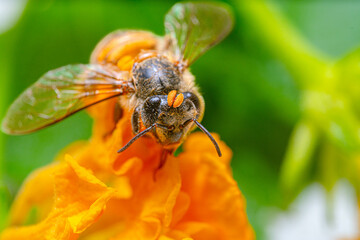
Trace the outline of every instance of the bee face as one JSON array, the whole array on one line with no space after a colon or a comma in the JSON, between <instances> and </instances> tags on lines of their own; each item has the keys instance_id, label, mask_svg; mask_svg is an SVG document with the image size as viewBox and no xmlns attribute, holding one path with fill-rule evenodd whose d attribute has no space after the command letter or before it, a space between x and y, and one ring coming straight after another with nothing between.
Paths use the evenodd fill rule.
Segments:
<instances>
[{"instance_id":1,"label":"bee face","mask_svg":"<svg viewBox=\"0 0 360 240\"><path fill-rule=\"evenodd\" d=\"M164 146L172 146L181 143L193 126L193 119L198 119L201 113L199 98L195 94L188 92L182 94L184 98L182 102L179 106L169 106L168 95L157 95L149 97L144 103L141 113L141 118L146 128L154 124L156 126L152 132L157 140Z\"/></svg>"}]
</instances>

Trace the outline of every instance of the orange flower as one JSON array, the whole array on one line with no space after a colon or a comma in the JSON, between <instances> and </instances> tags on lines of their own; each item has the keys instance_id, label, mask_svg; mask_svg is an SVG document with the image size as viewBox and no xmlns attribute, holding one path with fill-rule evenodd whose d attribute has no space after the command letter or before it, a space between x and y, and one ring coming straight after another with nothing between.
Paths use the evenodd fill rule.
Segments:
<instances>
[{"instance_id":1,"label":"orange flower","mask_svg":"<svg viewBox=\"0 0 360 240\"><path fill-rule=\"evenodd\" d=\"M219 159L212 144L206 135L199 133L191 134L183 146L184 151L178 156L169 156L163 168L157 171L155 182L152 176L160 158L161 148L152 138L144 137L140 139L122 154L118 154L117 150L132 137L129 112L124 112L121 120L115 125L111 111L105 113L103 109L113 109L115 101L108 101L93 107L89 111L95 121L92 137L89 142L75 143L63 151L54 163L31 174L20 191L11 209L9 220L10 226L1 234L1 239L91 239L158 239L162 240L177 239L254 239L254 234L248 222L245 210L245 202L231 174L229 163L232 154L230 149L215 136L223 152L223 157ZM32 225L26 225L30 217L33 221Z\"/></svg>"}]
</instances>

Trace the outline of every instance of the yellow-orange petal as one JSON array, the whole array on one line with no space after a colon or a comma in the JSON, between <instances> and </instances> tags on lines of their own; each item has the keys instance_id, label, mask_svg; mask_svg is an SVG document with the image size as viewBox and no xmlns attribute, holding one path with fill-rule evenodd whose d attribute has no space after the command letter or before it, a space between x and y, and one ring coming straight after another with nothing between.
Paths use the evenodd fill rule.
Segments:
<instances>
[{"instance_id":1,"label":"yellow-orange petal","mask_svg":"<svg viewBox=\"0 0 360 240\"><path fill-rule=\"evenodd\" d=\"M193 240L193 238L187 237L175 237L175 238L163 235L159 237L159 240Z\"/></svg>"},{"instance_id":2,"label":"yellow-orange petal","mask_svg":"<svg viewBox=\"0 0 360 240\"><path fill-rule=\"evenodd\" d=\"M174 239L164 235L160 236L158 240L174 240Z\"/></svg>"},{"instance_id":3,"label":"yellow-orange petal","mask_svg":"<svg viewBox=\"0 0 360 240\"><path fill-rule=\"evenodd\" d=\"M60 163L54 163L44 167L38 169L29 175L25 181L12 205L10 212L9 219L9 225L19 225L24 223L28 216L31 209L34 208L36 209L36 215L34 220L37 222L44 219L48 214L51 208L53 201L53 174L59 167Z\"/></svg>"},{"instance_id":4,"label":"yellow-orange petal","mask_svg":"<svg viewBox=\"0 0 360 240\"><path fill-rule=\"evenodd\" d=\"M172 219L170 227L172 227L176 225L184 216L188 210L191 201L190 196L186 193L182 191L180 191L177 197L176 202L173 209Z\"/></svg>"},{"instance_id":5,"label":"yellow-orange petal","mask_svg":"<svg viewBox=\"0 0 360 240\"><path fill-rule=\"evenodd\" d=\"M118 100L119 99L115 98L114 99L110 99L94 105L86 109L87 112L93 117L94 121L95 124L93 125L92 136L92 140L96 139L96 141L100 141L103 144L106 137L110 136L116 125L116 123L114 120L115 116L115 112L114 110L116 106Z\"/></svg>"},{"instance_id":6,"label":"yellow-orange petal","mask_svg":"<svg viewBox=\"0 0 360 240\"><path fill-rule=\"evenodd\" d=\"M172 210L176 202L176 199L180 190L181 185L178 164L178 160L173 157L168 157L166 162L162 169L158 170L156 174L156 180L150 183L149 187L152 187L142 196L146 197L142 211L142 216L152 216L156 217L161 220L164 226L169 226L171 222L172 216ZM150 175L143 179L143 181L149 181L151 176L153 176L154 169L152 169L147 173Z\"/></svg>"},{"instance_id":7,"label":"yellow-orange petal","mask_svg":"<svg viewBox=\"0 0 360 240\"><path fill-rule=\"evenodd\" d=\"M200 240L209 240L228 239L234 239L232 238L225 238L221 235L221 231L215 227L215 226L210 223L204 222L188 221L190 222L184 222L180 224L179 223L178 229L190 235L193 239ZM185 239L187 238L182 238ZM236 239L238 238L233 238Z\"/></svg>"},{"instance_id":8,"label":"yellow-orange petal","mask_svg":"<svg viewBox=\"0 0 360 240\"><path fill-rule=\"evenodd\" d=\"M96 218L101 214L105 207L108 200L114 196L115 189L111 189L103 195L92 204L88 209L68 218L68 221L74 233L80 233L82 232L93 223Z\"/></svg>"},{"instance_id":9,"label":"yellow-orange petal","mask_svg":"<svg viewBox=\"0 0 360 240\"><path fill-rule=\"evenodd\" d=\"M131 172L135 175L139 174L140 171L143 166L143 163L141 159L137 157L135 157L127 160L121 165L119 169L115 170L116 175L123 175L127 174Z\"/></svg>"},{"instance_id":10,"label":"yellow-orange petal","mask_svg":"<svg viewBox=\"0 0 360 240\"><path fill-rule=\"evenodd\" d=\"M245 205L245 201L235 181L228 170L228 166L219 160L215 154L205 154L197 151L192 151L188 150L179 155L180 168L182 179L182 186L181 191L185 192L191 197L191 202L188 211L175 228L185 232L195 239L209 239L209 235L220 234L217 239L254 239L254 233L247 219ZM216 228L216 234L211 232ZM194 225L195 221L199 223Z\"/></svg>"},{"instance_id":11,"label":"yellow-orange petal","mask_svg":"<svg viewBox=\"0 0 360 240\"><path fill-rule=\"evenodd\" d=\"M222 152L222 157L218 157L216 150L214 146L210 140L204 133L200 132L195 132L191 134L190 134L186 141L185 141L183 145L184 151L185 152L199 153L203 155L210 154L217 157L218 160L229 166L230 161L232 157L232 152L230 148L222 141L220 139L218 135L219 134L211 133L214 138L217 142Z\"/></svg>"},{"instance_id":12,"label":"yellow-orange petal","mask_svg":"<svg viewBox=\"0 0 360 240\"><path fill-rule=\"evenodd\" d=\"M131 175L131 184L133 191L133 196L128 200L111 200L108 205L109 207L105 210L102 218L93 226L100 230L105 228L112 223L118 223L122 222L124 227L111 239L141 239L145 240L156 239L160 236L165 226L169 226L172 218L173 210L179 191L181 185L177 159L171 156L165 164L162 169L158 170L156 174L156 179L154 182L153 175L157 164L151 163L145 163L138 175ZM88 232L84 232L85 236Z\"/></svg>"},{"instance_id":13,"label":"yellow-orange petal","mask_svg":"<svg viewBox=\"0 0 360 240\"><path fill-rule=\"evenodd\" d=\"M76 239L78 235L98 219L105 208L108 201L121 191L124 198L129 198L131 195L130 188L124 180L124 187L119 186L117 190L108 187L98 179L88 170L80 166L74 159L67 155L66 158L66 165L62 166L57 172L55 176L55 202L51 212L45 220L35 225L20 227L14 227L6 229L1 236L3 240L12 239Z\"/></svg>"},{"instance_id":14,"label":"yellow-orange petal","mask_svg":"<svg viewBox=\"0 0 360 240\"><path fill-rule=\"evenodd\" d=\"M1 240L22 240L26 239L37 240L51 239L62 240L73 240L77 239L78 235L76 234L72 234L70 226L64 218L57 218L62 215L60 212L50 214L48 218L38 224L29 226L21 227L14 227L6 229L3 231L0 237Z\"/></svg>"}]
</instances>

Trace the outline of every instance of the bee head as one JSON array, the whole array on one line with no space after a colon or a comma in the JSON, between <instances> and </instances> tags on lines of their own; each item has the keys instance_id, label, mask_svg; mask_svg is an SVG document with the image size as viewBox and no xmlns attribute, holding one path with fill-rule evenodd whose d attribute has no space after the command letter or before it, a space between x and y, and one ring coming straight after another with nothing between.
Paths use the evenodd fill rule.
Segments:
<instances>
[{"instance_id":1,"label":"bee head","mask_svg":"<svg viewBox=\"0 0 360 240\"><path fill-rule=\"evenodd\" d=\"M174 90L167 95L157 95L149 97L144 103L141 114L141 117L145 127L155 126L152 132L158 141L165 147L180 144L184 139L194 124L192 120L200 118L200 103L199 99L195 94L188 92L182 93L178 93Z\"/></svg>"},{"instance_id":2,"label":"bee head","mask_svg":"<svg viewBox=\"0 0 360 240\"><path fill-rule=\"evenodd\" d=\"M180 93L178 94L174 89L166 95L156 95L148 97L141 108L140 112L142 121L146 129L140 132L134 137L123 147L118 151L119 153L125 150L136 140L147 133L151 132L158 142L163 145L164 148L170 149L174 149L179 146L195 124L207 135L214 145L220 158L222 155L218 144L208 131L200 124L198 120L201 116L203 112L202 97L190 92Z\"/></svg>"}]
</instances>

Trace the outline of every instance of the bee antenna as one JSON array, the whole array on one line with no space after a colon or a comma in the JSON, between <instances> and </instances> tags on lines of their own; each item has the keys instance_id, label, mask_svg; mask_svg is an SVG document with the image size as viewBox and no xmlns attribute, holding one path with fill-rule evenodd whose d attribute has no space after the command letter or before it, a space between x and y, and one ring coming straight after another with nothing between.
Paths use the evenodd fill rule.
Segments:
<instances>
[{"instance_id":1,"label":"bee antenna","mask_svg":"<svg viewBox=\"0 0 360 240\"><path fill-rule=\"evenodd\" d=\"M153 129L156 125L157 124L154 124L152 125L146 129L142 131L135 136L124 146L119 150L116 152L120 153L124 151L133 143L138 139Z\"/></svg>"},{"instance_id":2,"label":"bee antenna","mask_svg":"<svg viewBox=\"0 0 360 240\"><path fill-rule=\"evenodd\" d=\"M217 142L216 141L207 129L199 123L196 119L192 119L193 122L208 136L214 145L215 147L219 157L223 156L222 155L220 148Z\"/></svg>"}]
</instances>

